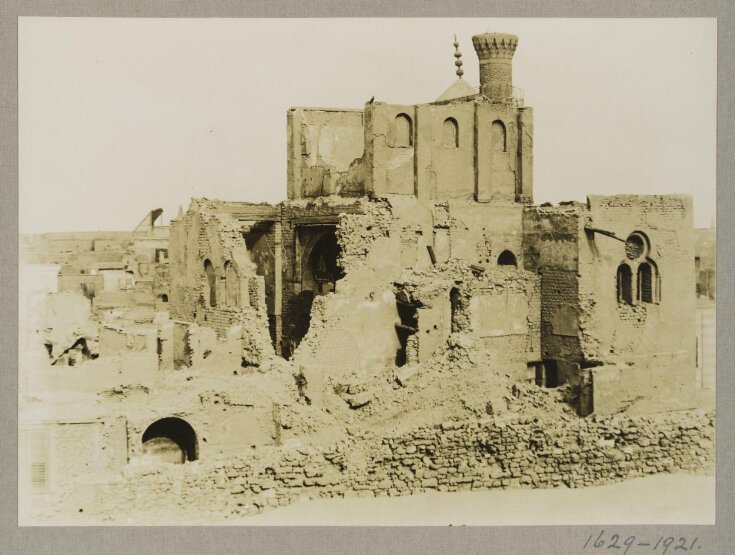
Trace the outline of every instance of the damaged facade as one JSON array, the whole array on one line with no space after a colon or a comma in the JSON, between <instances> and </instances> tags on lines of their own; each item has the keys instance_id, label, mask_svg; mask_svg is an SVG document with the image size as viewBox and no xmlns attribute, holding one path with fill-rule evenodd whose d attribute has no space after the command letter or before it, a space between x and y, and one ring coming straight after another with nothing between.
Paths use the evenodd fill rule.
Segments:
<instances>
[{"instance_id":1,"label":"damaged facade","mask_svg":"<svg viewBox=\"0 0 735 555\"><path fill-rule=\"evenodd\" d=\"M223 495L245 495L244 512L289 499L277 485L338 495L355 484L373 484L365 475L381 463L390 434L409 434L396 442L417 452L409 431L417 425L423 434L462 428L469 459L484 457L470 438L471 421L518 422L520 436L564 433L542 419L573 422L586 415L639 414L697 408L694 248L691 198L682 195L589 197L586 203L533 204L533 113L512 81L512 60L519 39L512 35L487 33L472 38L480 63L480 90L473 89L461 77L435 102L407 106L370 101L360 110L294 108L288 111L287 200L277 205L197 199L171 223L165 307L157 303L153 318L102 330L97 379L87 387L89 433L116 453L107 468L120 473L142 454L170 462L199 461L213 464L249 456L247 489L229 484ZM496 460L474 487L506 487L509 483L551 485L573 479L549 476L537 481L504 464L502 447L494 447ZM437 475L429 466L426 476L409 467L410 476L363 488L401 493L458 485ZM314 455L329 471L283 478L302 464L267 465L267 461L291 455L300 460ZM28 425L27 441L31 454L52 448L51 432L36 422ZM693 429L701 431L703 453L711 457L710 420L698 419ZM666 468L697 466L673 447ZM57 410L70 413L61 430L77 417L68 403L54 401ZM598 482L602 475L585 470L579 485ZM644 472L642 463L621 471L620 477ZM340 454L347 444L355 454L346 463ZM112 485L101 479L98 496Z\"/></svg>"}]
</instances>

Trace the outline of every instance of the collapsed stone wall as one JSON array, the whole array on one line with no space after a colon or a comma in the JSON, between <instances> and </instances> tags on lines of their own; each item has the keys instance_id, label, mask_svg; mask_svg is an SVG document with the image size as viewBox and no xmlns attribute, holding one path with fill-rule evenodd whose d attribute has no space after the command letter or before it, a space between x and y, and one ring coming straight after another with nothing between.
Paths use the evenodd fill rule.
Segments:
<instances>
[{"instance_id":1,"label":"collapsed stone wall","mask_svg":"<svg viewBox=\"0 0 735 555\"><path fill-rule=\"evenodd\" d=\"M251 457L145 468L128 468L121 474L65 484L51 503L37 510L39 518L69 520L88 518L121 523L143 521L165 514L172 522L191 521L193 505L201 522L255 513L303 498L394 495L403 495L432 491L454 491L503 488L587 487L660 472L714 472L714 414L690 411L651 416L563 420L517 416L511 418L445 422L438 425L418 427L406 433L378 436L366 432L326 448L287 446L263 448Z\"/></svg>"},{"instance_id":2,"label":"collapsed stone wall","mask_svg":"<svg viewBox=\"0 0 735 555\"><path fill-rule=\"evenodd\" d=\"M338 222L347 215L358 214L363 211L365 204L362 200L348 199L317 199L309 201L301 200L287 201L281 205L281 227L283 268L281 293L283 330L283 341L287 351L292 351L306 332L314 292L304 288L303 273L305 249L308 245L302 244L304 232L313 229L321 229L334 228L337 233Z\"/></svg>"}]
</instances>

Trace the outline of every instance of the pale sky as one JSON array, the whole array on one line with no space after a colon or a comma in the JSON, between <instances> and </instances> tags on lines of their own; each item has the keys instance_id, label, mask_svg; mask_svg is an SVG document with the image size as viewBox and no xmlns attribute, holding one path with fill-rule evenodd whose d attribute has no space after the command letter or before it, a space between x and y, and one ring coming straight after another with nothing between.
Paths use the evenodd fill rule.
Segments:
<instances>
[{"instance_id":1,"label":"pale sky","mask_svg":"<svg viewBox=\"0 0 735 555\"><path fill-rule=\"evenodd\" d=\"M526 105L534 107L534 202L584 200L587 194L691 194L694 198L696 227L710 226L716 212L716 21L712 19L168 19L19 18L19 108L20 232L130 230L153 208L163 208L166 222L194 197L276 203L286 196L286 111L293 106L361 108L372 95L379 101L410 104L434 101L454 80L453 33L459 37L467 83L478 86L478 64L470 36L489 31L514 33L520 37L513 68L515 86L524 90Z\"/></svg>"}]
</instances>

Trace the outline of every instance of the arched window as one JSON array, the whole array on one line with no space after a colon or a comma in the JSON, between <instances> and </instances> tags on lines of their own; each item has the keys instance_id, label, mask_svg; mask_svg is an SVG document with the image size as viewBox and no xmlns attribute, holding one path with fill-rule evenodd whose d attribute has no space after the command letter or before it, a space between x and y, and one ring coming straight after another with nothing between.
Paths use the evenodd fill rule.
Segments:
<instances>
[{"instance_id":1,"label":"arched window","mask_svg":"<svg viewBox=\"0 0 735 555\"><path fill-rule=\"evenodd\" d=\"M492 124L491 132L492 138L492 151L506 151L506 130L505 126L503 122L499 120L495 120Z\"/></svg>"},{"instance_id":2,"label":"arched window","mask_svg":"<svg viewBox=\"0 0 735 555\"><path fill-rule=\"evenodd\" d=\"M505 250L499 255L498 260L498 266L512 266L517 268L517 261L515 256L510 250Z\"/></svg>"},{"instance_id":3,"label":"arched window","mask_svg":"<svg viewBox=\"0 0 735 555\"><path fill-rule=\"evenodd\" d=\"M660 299L660 286L658 273L656 265L652 260L647 259L647 261L640 264L638 268L637 278L638 286L637 292L638 298L641 302L650 303L658 302Z\"/></svg>"},{"instance_id":4,"label":"arched window","mask_svg":"<svg viewBox=\"0 0 735 555\"><path fill-rule=\"evenodd\" d=\"M225 265L225 277L226 299L226 305L234 307L239 306L239 282L237 274L232 263L228 261Z\"/></svg>"},{"instance_id":5,"label":"arched window","mask_svg":"<svg viewBox=\"0 0 735 555\"><path fill-rule=\"evenodd\" d=\"M631 305L633 301L632 288L632 272L630 268L627 264L622 264L618 267L617 274L617 292L618 302L624 302Z\"/></svg>"},{"instance_id":6,"label":"arched window","mask_svg":"<svg viewBox=\"0 0 735 555\"><path fill-rule=\"evenodd\" d=\"M162 462L179 463L196 460L198 456L198 448L196 434L192 427L184 420L174 417L168 417L156 421L147 428L142 437L143 451L146 456L153 457Z\"/></svg>"},{"instance_id":7,"label":"arched window","mask_svg":"<svg viewBox=\"0 0 735 555\"><path fill-rule=\"evenodd\" d=\"M204 261L204 269L206 281L205 282L205 298L211 307L216 306L216 280L214 268L211 262L208 259Z\"/></svg>"},{"instance_id":8,"label":"arched window","mask_svg":"<svg viewBox=\"0 0 735 555\"><path fill-rule=\"evenodd\" d=\"M652 273L650 265L646 263L642 263L638 268L638 299L643 302L651 303L653 294Z\"/></svg>"},{"instance_id":9,"label":"arched window","mask_svg":"<svg viewBox=\"0 0 735 555\"><path fill-rule=\"evenodd\" d=\"M454 148L459 147L459 142L458 125L455 119L450 117L450 118L445 119L443 126L443 133L444 145Z\"/></svg>"},{"instance_id":10,"label":"arched window","mask_svg":"<svg viewBox=\"0 0 735 555\"><path fill-rule=\"evenodd\" d=\"M160 297L161 302L164 303L168 303L168 295L166 294L161 294Z\"/></svg>"},{"instance_id":11,"label":"arched window","mask_svg":"<svg viewBox=\"0 0 735 555\"><path fill-rule=\"evenodd\" d=\"M394 127L395 147L409 147L413 146L413 138L412 119L407 115L402 113L396 116L394 122Z\"/></svg>"}]
</instances>

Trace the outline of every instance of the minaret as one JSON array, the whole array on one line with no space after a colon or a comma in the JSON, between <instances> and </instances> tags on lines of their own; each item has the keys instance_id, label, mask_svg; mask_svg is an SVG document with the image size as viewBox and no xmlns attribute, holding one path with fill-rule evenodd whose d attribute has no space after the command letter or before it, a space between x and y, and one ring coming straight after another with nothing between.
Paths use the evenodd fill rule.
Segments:
<instances>
[{"instance_id":1,"label":"minaret","mask_svg":"<svg viewBox=\"0 0 735 555\"><path fill-rule=\"evenodd\" d=\"M518 37L512 34L496 33L486 33L472 37L474 47L479 59L480 67L480 93L492 100L503 101L513 99L512 70L512 59L518 43Z\"/></svg>"}]
</instances>

